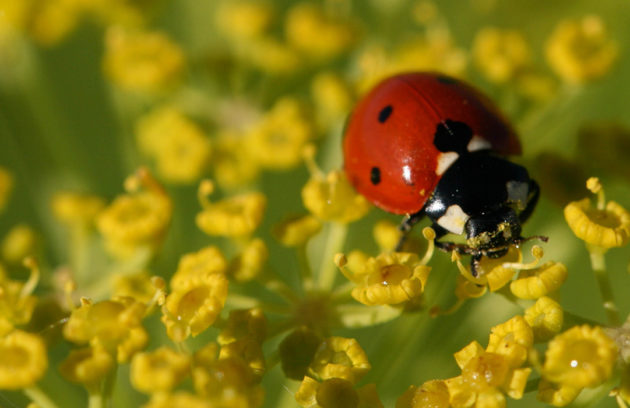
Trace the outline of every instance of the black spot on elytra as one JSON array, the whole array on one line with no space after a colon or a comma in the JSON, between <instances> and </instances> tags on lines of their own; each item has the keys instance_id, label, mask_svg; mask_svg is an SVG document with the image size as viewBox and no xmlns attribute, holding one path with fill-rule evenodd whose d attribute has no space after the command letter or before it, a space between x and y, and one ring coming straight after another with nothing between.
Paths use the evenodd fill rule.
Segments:
<instances>
[{"instance_id":1,"label":"black spot on elytra","mask_svg":"<svg viewBox=\"0 0 630 408\"><path fill-rule=\"evenodd\" d=\"M378 120L380 123L384 123L389 117L393 111L393 107L391 105L387 105L380 111L378 116Z\"/></svg>"},{"instance_id":2,"label":"black spot on elytra","mask_svg":"<svg viewBox=\"0 0 630 408\"><path fill-rule=\"evenodd\" d=\"M379 168L377 167L372 167L370 173L370 180L373 185L377 185L380 183L381 179L381 173Z\"/></svg>"},{"instance_id":3,"label":"black spot on elytra","mask_svg":"<svg viewBox=\"0 0 630 408\"><path fill-rule=\"evenodd\" d=\"M466 123L448 119L438 124L434 137L434 144L439 151L444 152L449 152L453 151L461 155L467 152L467 147L473 135L472 130Z\"/></svg>"}]
</instances>

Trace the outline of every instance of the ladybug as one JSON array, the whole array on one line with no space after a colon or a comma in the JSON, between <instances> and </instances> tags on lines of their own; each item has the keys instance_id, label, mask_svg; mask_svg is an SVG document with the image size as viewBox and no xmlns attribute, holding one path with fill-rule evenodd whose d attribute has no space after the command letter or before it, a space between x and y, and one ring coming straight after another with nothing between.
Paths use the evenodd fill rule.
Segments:
<instances>
[{"instance_id":1,"label":"ladybug","mask_svg":"<svg viewBox=\"0 0 630 408\"><path fill-rule=\"evenodd\" d=\"M517 246L530 238L547 239L543 237L522 238L521 226L531 214L539 198L539 186L529 175L525 168L507 160L504 156L521 154L521 146L515 131L487 97L462 81L437 73L402 73L385 79L360 100L348 120L343 143L345 172L354 188L375 205L388 212L406 215L400 226L402 235L396 250L400 249L409 230L425 216L431 220L436 234L436 246L445 251L471 255L471 272L475 277L481 257L498 258L504 255L512 245ZM448 233L466 236L466 244L437 241Z\"/></svg>"}]
</instances>

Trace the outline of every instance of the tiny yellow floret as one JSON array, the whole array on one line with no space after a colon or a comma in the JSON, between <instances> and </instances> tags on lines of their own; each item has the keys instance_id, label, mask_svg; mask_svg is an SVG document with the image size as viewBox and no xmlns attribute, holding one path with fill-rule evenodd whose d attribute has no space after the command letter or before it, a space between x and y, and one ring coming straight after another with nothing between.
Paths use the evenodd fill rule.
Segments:
<instances>
[{"instance_id":1,"label":"tiny yellow floret","mask_svg":"<svg viewBox=\"0 0 630 408\"><path fill-rule=\"evenodd\" d=\"M240 237L249 236L259 225L262 219L266 206L267 199L262 193L252 192L229 197L216 202L206 204L200 213L198 213L195 220L198 227L205 233L209 235L213 235L231 237Z\"/></svg>"},{"instance_id":2,"label":"tiny yellow floret","mask_svg":"<svg viewBox=\"0 0 630 408\"><path fill-rule=\"evenodd\" d=\"M371 366L364 351L356 340L352 338L334 337L329 337L320 344L314 356L310 367L310 371L314 376L323 380L334 378L341 378L349 381L354 384L357 382L370 370Z\"/></svg>"},{"instance_id":3,"label":"tiny yellow floret","mask_svg":"<svg viewBox=\"0 0 630 408\"><path fill-rule=\"evenodd\" d=\"M318 175L312 176L302 189L302 200L305 207L314 215L324 221L333 221L343 223L349 223L357 220L363 217L371 207L368 201L362 196L357 194L342 171L337 170L329 173L325 176Z\"/></svg>"},{"instance_id":4,"label":"tiny yellow floret","mask_svg":"<svg viewBox=\"0 0 630 408\"><path fill-rule=\"evenodd\" d=\"M278 224L275 225L272 231L274 237L280 241L284 245L290 247L299 247L305 245L309 239L318 233L322 227L321 220L310 214L301 216L291 217L286 219Z\"/></svg>"},{"instance_id":5,"label":"tiny yellow floret","mask_svg":"<svg viewBox=\"0 0 630 408\"><path fill-rule=\"evenodd\" d=\"M9 390L16 390L34 385L44 374L48 367L48 360L46 346L43 339L38 335L18 330L15 330L0 339L0 389Z\"/></svg>"},{"instance_id":6,"label":"tiny yellow floret","mask_svg":"<svg viewBox=\"0 0 630 408\"><path fill-rule=\"evenodd\" d=\"M575 388L594 387L604 382L610 378L617 358L617 347L614 341L606 335L601 327L591 327L587 325L574 327L556 336L550 341L545 357L545 361L542 374L544 378L550 381Z\"/></svg>"},{"instance_id":7,"label":"tiny yellow floret","mask_svg":"<svg viewBox=\"0 0 630 408\"><path fill-rule=\"evenodd\" d=\"M101 347L90 347L72 350L68 356L62 363L59 369L63 376L70 381L86 385L86 386L93 387L106 377L109 372L114 368L115 362L112 356Z\"/></svg>"},{"instance_id":8,"label":"tiny yellow floret","mask_svg":"<svg viewBox=\"0 0 630 408\"><path fill-rule=\"evenodd\" d=\"M549 297L543 296L538 299L534 305L525 310L524 317L528 324L533 329L535 341L540 342L548 340L560 332L563 322L563 310L559 303Z\"/></svg>"},{"instance_id":9,"label":"tiny yellow floret","mask_svg":"<svg viewBox=\"0 0 630 408\"><path fill-rule=\"evenodd\" d=\"M132 360L130 377L132 385L137 390L147 394L152 394L158 392L167 392L171 390L185 378L190 371L191 357L187 354L177 352L164 346L150 352L137 353Z\"/></svg>"},{"instance_id":10,"label":"tiny yellow floret","mask_svg":"<svg viewBox=\"0 0 630 408\"><path fill-rule=\"evenodd\" d=\"M513 294L519 298L524 299L537 299L541 297L557 291L566 280L568 275L567 269L562 263L549 261L537 268L528 270L524 270L520 272L518 278L510 283L510 289Z\"/></svg>"},{"instance_id":11,"label":"tiny yellow floret","mask_svg":"<svg viewBox=\"0 0 630 408\"><path fill-rule=\"evenodd\" d=\"M558 24L547 41L546 50L546 57L553 70L565 81L575 83L581 83L598 78L609 72L613 64L618 59L618 43L610 37L605 24L599 16L591 15L578 20L564 20Z\"/></svg>"},{"instance_id":12,"label":"tiny yellow floret","mask_svg":"<svg viewBox=\"0 0 630 408\"><path fill-rule=\"evenodd\" d=\"M473 42L473 48L472 52L474 61L481 72L491 81L501 83L514 79L530 62L530 56L531 52L528 44L523 35L518 30L507 30L491 27L487 27L481 29L476 35Z\"/></svg>"}]
</instances>

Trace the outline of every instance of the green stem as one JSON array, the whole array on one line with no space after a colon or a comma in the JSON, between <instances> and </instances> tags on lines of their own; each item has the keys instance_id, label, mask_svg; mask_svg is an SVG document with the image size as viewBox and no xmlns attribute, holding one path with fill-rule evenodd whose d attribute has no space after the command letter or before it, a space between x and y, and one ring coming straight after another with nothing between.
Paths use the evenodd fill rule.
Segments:
<instances>
[{"instance_id":1,"label":"green stem","mask_svg":"<svg viewBox=\"0 0 630 408\"><path fill-rule=\"evenodd\" d=\"M314 285L313 278L312 270L306 251L306 245L302 245L296 248L298 257L300 276L302 281L302 287L305 292L309 292L312 291Z\"/></svg>"},{"instance_id":2,"label":"green stem","mask_svg":"<svg viewBox=\"0 0 630 408\"><path fill-rule=\"evenodd\" d=\"M113 369L110 371L105 379L102 395L103 395L103 406L109 406L113 395L114 389L116 382L118 367L116 364Z\"/></svg>"},{"instance_id":3,"label":"green stem","mask_svg":"<svg viewBox=\"0 0 630 408\"><path fill-rule=\"evenodd\" d=\"M100 392L95 392L93 393L89 393L88 406L88 408L103 408L105 407L104 403L103 396Z\"/></svg>"},{"instance_id":4,"label":"green stem","mask_svg":"<svg viewBox=\"0 0 630 408\"><path fill-rule=\"evenodd\" d=\"M57 404L52 401L48 395L37 386L33 385L34 386L28 387L23 389L24 394L33 402L41 408L58 408Z\"/></svg>"},{"instance_id":5,"label":"green stem","mask_svg":"<svg viewBox=\"0 0 630 408\"><path fill-rule=\"evenodd\" d=\"M333 261L335 255L340 252L344 244L347 232L347 225L342 223L331 222L326 244L321 261L319 273L317 277L319 288L327 292L332 289L336 276L337 268Z\"/></svg>"},{"instance_id":6,"label":"green stem","mask_svg":"<svg viewBox=\"0 0 630 408\"><path fill-rule=\"evenodd\" d=\"M604 253L600 248L593 248L589 246L588 248L590 255L591 265L596 278L601 295L603 300L603 304L609 324L616 327L622 323L613 296L612 288L606 268Z\"/></svg>"}]
</instances>

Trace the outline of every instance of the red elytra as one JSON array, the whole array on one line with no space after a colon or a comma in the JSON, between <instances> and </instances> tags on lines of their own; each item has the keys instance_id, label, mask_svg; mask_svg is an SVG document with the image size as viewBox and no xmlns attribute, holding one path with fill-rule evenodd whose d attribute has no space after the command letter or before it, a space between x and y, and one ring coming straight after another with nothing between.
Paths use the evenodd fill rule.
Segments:
<instances>
[{"instance_id":1,"label":"red elytra","mask_svg":"<svg viewBox=\"0 0 630 408\"><path fill-rule=\"evenodd\" d=\"M490 100L484 95L465 83L438 73L405 73L385 79L360 100L347 123L343 145L346 174L357 191L378 207L392 213L401 214L411 214L420 211L442 177L438 170L438 160L441 153L434 144L437 127L448 120L462 122L471 128L474 135L487 142L492 150L503 155L521 154L521 145L513 129Z\"/></svg>"}]
</instances>

